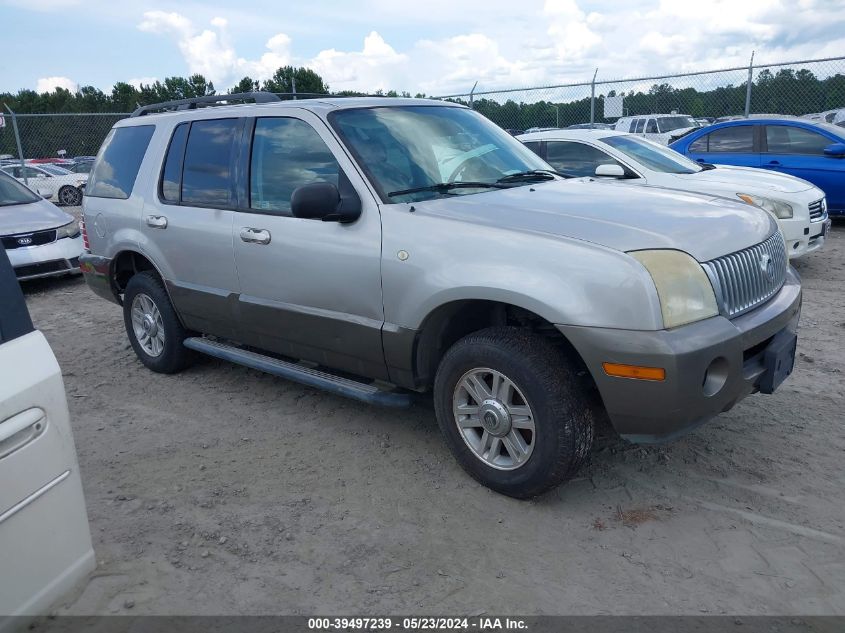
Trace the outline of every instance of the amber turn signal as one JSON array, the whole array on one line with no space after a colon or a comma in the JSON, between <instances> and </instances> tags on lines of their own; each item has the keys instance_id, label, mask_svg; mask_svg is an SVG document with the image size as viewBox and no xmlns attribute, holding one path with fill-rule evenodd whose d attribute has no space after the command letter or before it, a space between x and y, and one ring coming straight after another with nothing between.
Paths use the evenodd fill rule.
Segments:
<instances>
[{"instance_id":1,"label":"amber turn signal","mask_svg":"<svg viewBox=\"0 0 845 633\"><path fill-rule=\"evenodd\" d=\"M645 380L656 381L661 381L665 380L665 369L661 368L612 363L604 362L603 367L606 374L610 376Z\"/></svg>"}]
</instances>

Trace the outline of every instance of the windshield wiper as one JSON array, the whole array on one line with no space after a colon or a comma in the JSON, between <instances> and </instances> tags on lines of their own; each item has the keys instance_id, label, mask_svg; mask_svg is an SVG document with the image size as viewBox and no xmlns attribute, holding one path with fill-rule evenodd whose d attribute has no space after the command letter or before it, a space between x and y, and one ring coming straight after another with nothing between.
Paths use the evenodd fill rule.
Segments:
<instances>
[{"instance_id":1,"label":"windshield wiper","mask_svg":"<svg viewBox=\"0 0 845 633\"><path fill-rule=\"evenodd\" d=\"M387 197L391 197L421 192L431 191L445 193L452 189L461 188L498 188L496 189L506 188L506 185L498 183L463 181L460 182L444 182L431 185L399 190L387 193Z\"/></svg>"},{"instance_id":2,"label":"windshield wiper","mask_svg":"<svg viewBox=\"0 0 845 633\"><path fill-rule=\"evenodd\" d=\"M537 180L552 180L556 176L564 178L573 178L574 176L565 173L552 170L538 169L515 173L504 176L495 182L502 183Z\"/></svg>"}]
</instances>

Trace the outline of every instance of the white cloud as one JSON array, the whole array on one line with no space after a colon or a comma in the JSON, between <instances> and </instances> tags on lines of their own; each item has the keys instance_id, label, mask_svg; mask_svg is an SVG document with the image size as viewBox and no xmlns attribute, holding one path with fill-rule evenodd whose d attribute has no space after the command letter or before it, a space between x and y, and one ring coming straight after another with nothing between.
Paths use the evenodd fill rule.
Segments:
<instances>
[{"instance_id":1,"label":"white cloud","mask_svg":"<svg viewBox=\"0 0 845 633\"><path fill-rule=\"evenodd\" d=\"M78 88L78 83L69 78L62 76L54 76L52 77L38 78L36 86L36 92L41 93L50 92L54 92L56 88L62 88L72 92L76 92Z\"/></svg>"},{"instance_id":2,"label":"white cloud","mask_svg":"<svg viewBox=\"0 0 845 633\"><path fill-rule=\"evenodd\" d=\"M267 51L257 60L252 61L238 57L228 32L228 21L221 17L213 17L210 22L213 29L197 30L190 19L176 12L151 11L144 13L144 18L138 27L141 31L170 36L177 44L190 72L201 74L221 89L225 89L246 74L260 80L269 78L277 68L290 63L290 38L282 33L276 34L268 40L266 45Z\"/></svg>"},{"instance_id":3,"label":"white cloud","mask_svg":"<svg viewBox=\"0 0 845 633\"><path fill-rule=\"evenodd\" d=\"M365 37L361 51L344 52L331 49L322 51L306 63L325 79L333 90L353 89L368 92L391 89L405 82L405 73L409 71L407 55L397 53L377 32L372 31Z\"/></svg>"},{"instance_id":4,"label":"white cloud","mask_svg":"<svg viewBox=\"0 0 845 633\"><path fill-rule=\"evenodd\" d=\"M366 0L360 10L351 12L345 4L337 8L337 19L349 21L349 29L361 24L371 25L360 47L333 47L303 55L295 51L309 43L278 32L266 42L266 50L251 59L237 54L226 19L206 16L206 29L179 12L148 11L139 26L142 31L169 36L177 44L190 73L200 73L224 90L246 74L261 81L285 64L308 66L318 72L334 90L353 89L368 92L391 89L440 94L469 90L477 80L478 90L589 81L596 66L599 80L746 65L752 50L756 50L758 63L839 54L845 49L845 0L674 0L639 0L623 4L599 2L590 10L587 0L525 0L517 7L505 0L433 0L429 3L400 4L392 0ZM400 46L388 35L393 27L418 24L419 37ZM432 25L436 25L438 36L424 37Z\"/></svg>"},{"instance_id":5,"label":"white cloud","mask_svg":"<svg viewBox=\"0 0 845 633\"><path fill-rule=\"evenodd\" d=\"M138 78L132 78L125 82L139 90L142 85L151 85L160 80L156 77L140 77Z\"/></svg>"}]
</instances>

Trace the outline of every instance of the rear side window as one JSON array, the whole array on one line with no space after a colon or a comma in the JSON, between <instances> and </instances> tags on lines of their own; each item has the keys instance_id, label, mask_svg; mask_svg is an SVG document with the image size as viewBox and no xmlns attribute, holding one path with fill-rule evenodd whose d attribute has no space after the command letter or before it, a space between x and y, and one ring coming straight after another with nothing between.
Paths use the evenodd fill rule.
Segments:
<instances>
[{"instance_id":1,"label":"rear side window","mask_svg":"<svg viewBox=\"0 0 845 633\"><path fill-rule=\"evenodd\" d=\"M181 200L183 204L190 204L228 207L233 205L233 183L231 177L232 153L238 119L195 120L191 125L185 150L182 174L182 189Z\"/></svg>"},{"instance_id":2,"label":"rear side window","mask_svg":"<svg viewBox=\"0 0 845 633\"><path fill-rule=\"evenodd\" d=\"M766 130L768 153L787 154L823 155L825 148L833 142L823 135L797 127L778 125L767 125Z\"/></svg>"},{"instance_id":3,"label":"rear side window","mask_svg":"<svg viewBox=\"0 0 845 633\"><path fill-rule=\"evenodd\" d=\"M645 121L645 119L638 119L637 122L635 132L638 133L642 133L644 129Z\"/></svg>"},{"instance_id":4,"label":"rear side window","mask_svg":"<svg viewBox=\"0 0 845 633\"><path fill-rule=\"evenodd\" d=\"M179 202L180 198L183 160L188 132L190 124L184 122L176 127L169 145L162 174L161 189L160 193L163 200L170 202Z\"/></svg>"},{"instance_id":5,"label":"rear side window","mask_svg":"<svg viewBox=\"0 0 845 633\"><path fill-rule=\"evenodd\" d=\"M647 125L646 129L646 133L658 133L658 129L656 121L653 119L649 119Z\"/></svg>"},{"instance_id":6,"label":"rear side window","mask_svg":"<svg viewBox=\"0 0 845 633\"><path fill-rule=\"evenodd\" d=\"M628 131L629 132L633 133L636 129L637 119L633 119L632 121L631 119L630 125Z\"/></svg>"},{"instance_id":7,"label":"rear side window","mask_svg":"<svg viewBox=\"0 0 845 633\"><path fill-rule=\"evenodd\" d=\"M155 128L152 124L117 128L113 128L104 141L86 187L86 196L106 198L127 199L131 194L142 161Z\"/></svg>"},{"instance_id":8,"label":"rear side window","mask_svg":"<svg viewBox=\"0 0 845 633\"><path fill-rule=\"evenodd\" d=\"M261 118L256 121L250 167L250 208L262 211L274 212L279 215L290 215L291 195L295 189L303 185L318 182L329 182L337 186L340 168L333 154L313 128L301 120L290 118Z\"/></svg>"},{"instance_id":9,"label":"rear side window","mask_svg":"<svg viewBox=\"0 0 845 633\"><path fill-rule=\"evenodd\" d=\"M718 129L708 135L708 147L707 151L711 153L753 153L753 126L749 125L733 126Z\"/></svg>"}]
</instances>

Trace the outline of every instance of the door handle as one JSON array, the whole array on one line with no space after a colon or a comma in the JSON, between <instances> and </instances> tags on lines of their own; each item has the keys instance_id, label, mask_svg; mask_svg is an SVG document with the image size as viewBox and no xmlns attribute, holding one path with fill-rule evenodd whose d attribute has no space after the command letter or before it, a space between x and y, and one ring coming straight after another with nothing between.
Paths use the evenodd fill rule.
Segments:
<instances>
[{"instance_id":1,"label":"door handle","mask_svg":"<svg viewBox=\"0 0 845 633\"><path fill-rule=\"evenodd\" d=\"M780 162L776 160L773 160L766 163L767 166L780 166L781 164Z\"/></svg>"},{"instance_id":2,"label":"door handle","mask_svg":"<svg viewBox=\"0 0 845 633\"><path fill-rule=\"evenodd\" d=\"M0 458L5 457L36 437L43 431L46 422L44 410L34 407L17 414L0 422Z\"/></svg>"},{"instance_id":3,"label":"door handle","mask_svg":"<svg viewBox=\"0 0 845 633\"><path fill-rule=\"evenodd\" d=\"M696 159L696 162L701 163L705 163L705 160L702 158L698 158L700 159Z\"/></svg>"},{"instance_id":4,"label":"door handle","mask_svg":"<svg viewBox=\"0 0 845 633\"><path fill-rule=\"evenodd\" d=\"M147 216L146 221L147 226L154 228L163 229L167 228L167 218L164 216L155 215Z\"/></svg>"},{"instance_id":5,"label":"door handle","mask_svg":"<svg viewBox=\"0 0 845 633\"><path fill-rule=\"evenodd\" d=\"M253 243L265 245L270 243L271 239L271 235L269 231L261 229L247 227L243 227L240 232L240 237L242 241L249 243Z\"/></svg>"}]
</instances>

